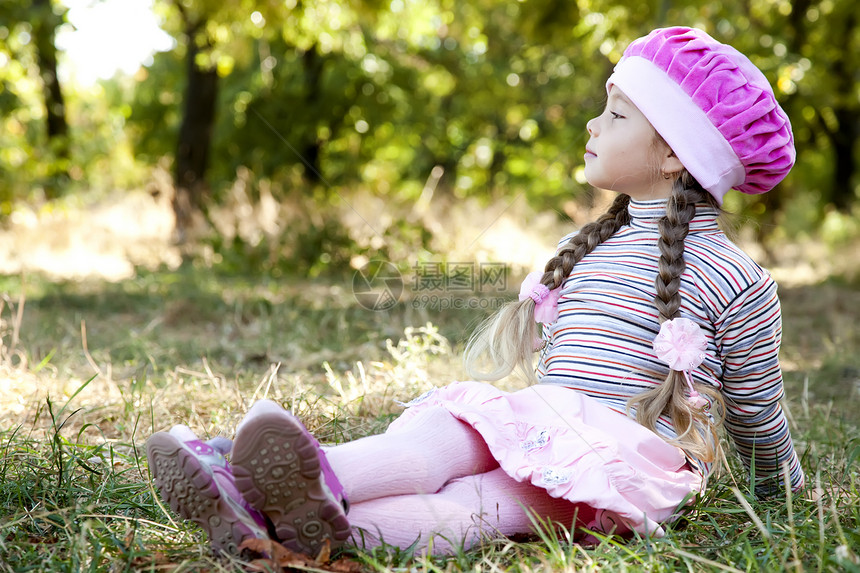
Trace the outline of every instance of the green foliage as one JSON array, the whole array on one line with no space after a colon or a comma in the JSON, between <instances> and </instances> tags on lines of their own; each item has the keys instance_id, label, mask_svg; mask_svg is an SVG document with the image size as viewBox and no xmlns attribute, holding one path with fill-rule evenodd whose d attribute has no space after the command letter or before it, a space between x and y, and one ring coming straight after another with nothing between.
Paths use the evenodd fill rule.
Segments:
<instances>
[{"instance_id":1,"label":"green foliage","mask_svg":"<svg viewBox=\"0 0 860 573\"><path fill-rule=\"evenodd\" d=\"M71 130L71 157L61 157L46 141L40 79L31 38L39 13L30 3L14 0L0 5L0 105L3 115L0 133L0 207L8 215L14 198L28 198L58 183L52 174L69 173L68 188L139 185L144 168L170 168L184 111L189 45L198 49L195 65L219 73L218 103L207 175L210 189L204 209L228 204L237 178L250 171L249 199L257 201L264 190L280 203L312 198L305 210L368 191L384 198L394 211L418 200L476 198L488 202L524 196L534 207L567 211L571 201L587 201L590 193L581 171L586 121L601 111L604 81L627 43L656 26L676 23L700 27L748 54L776 87L777 96L792 118L798 153L797 166L777 191L761 197L732 197L729 204L756 219L763 233L794 237L820 233L822 224L833 228L832 208L849 215L858 191L860 104L857 77L860 29L852 0L655 1L557 0L504 1L398 0L387 2L316 0L301 2L229 0L160 0L154 4L166 31L177 39L174 50L156 55L152 64L132 78L119 78L88 91L65 85ZM333 226L317 220L312 232L325 235ZM322 253L308 253L304 266L314 266ZM229 237L220 243L227 246L246 239ZM66 10L55 1L54 13Z\"/></svg>"},{"instance_id":2,"label":"green foliage","mask_svg":"<svg viewBox=\"0 0 860 573\"><path fill-rule=\"evenodd\" d=\"M800 159L776 199L738 199L734 202L770 227L779 223L791 236L820 225L828 203L846 193L853 197L852 182L834 182L833 134L838 128L836 108L856 109L856 79L834 79L833 71L847 65L840 47L830 44L826 31L836 26L845 42L855 41L857 25L843 13L852 10L850 2L754 2L748 10L732 2L657 2L653 3L583 2L394 2L388 6L315 1L286 12L278 5L250 8L229 3L209 10L204 2L194 14L206 20L212 60L223 77L213 156L213 200L220 201L239 168L246 168L277 190L276 199L305 193L309 183L332 195L354 187L368 188L398 204L413 201L424 184L431 180L439 193L458 198L473 196L491 199L524 195L536 206L554 208L586 193L580 158L586 120L600 111L603 81L627 42L665 21L699 26L746 52L769 77L794 120ZM180 58L165 54L139 87L135 112L160 121L142 120L142 149L169 155L179 113L178 91L168 91L182 75ZM811 197L801 219L790 211L793 200ZM150 148L148 140L160 140L161 148ZM848 80L848 92L834 88Z\"/></svg>"},{"instance_id":3,"label":"green foliage","mask_svg":"<svg viewBox=\"0 0 860 573\"><path fill-rule=\"evenodd\" d=\"M31 181L42 179L47 175L50 165L54 160L46 146L46 142L39 124L44 114L39 97L40 82L34 59L35 55L30 48L31 26L21 21L13 10L6 15L0 28L0 125L0 177L4 183L0 188L0 212L7 215L11 212L13 200L30 195L28 185ZM16 7L16 3L3 4L3 12Z\"/></svg>"},{"instance_id":4,"label":"green foliage","mask_svg":"<svg viewBox=\"0 0 860 573\"><path fill-rule=\"evenodd\" d=\"M82 89L72 86L60 85L65 101L65 112L69 130L67 134L49 138L43 76L40 66L36 34L42 24L52 26L51 34L64 25L66 7L58 2L39 3L17 0L0 3L0 221L9 215L18 201L43 202L46 197L69 196L94 189L109 190L116 187L125 188L140 184L144 170L135 160L125 132L125 121L130 112L128 91L121 80Z\"/></svg>"}]
</instances>

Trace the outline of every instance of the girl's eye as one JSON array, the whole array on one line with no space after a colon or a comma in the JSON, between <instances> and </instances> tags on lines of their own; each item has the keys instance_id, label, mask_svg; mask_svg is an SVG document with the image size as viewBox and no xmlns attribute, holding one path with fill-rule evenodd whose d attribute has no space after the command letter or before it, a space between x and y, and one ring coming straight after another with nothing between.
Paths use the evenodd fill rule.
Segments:
<instances>
[{"instance_id":1,"label":"girl's eye","mask_svg":"<svg viewBox=\"0 0 860 573\"><path fill-rule=\"evenodd\" d=\"M624 116L615 112L610 111L610 113L613 119L622 119Z\"/></svg>"}]
</instances>

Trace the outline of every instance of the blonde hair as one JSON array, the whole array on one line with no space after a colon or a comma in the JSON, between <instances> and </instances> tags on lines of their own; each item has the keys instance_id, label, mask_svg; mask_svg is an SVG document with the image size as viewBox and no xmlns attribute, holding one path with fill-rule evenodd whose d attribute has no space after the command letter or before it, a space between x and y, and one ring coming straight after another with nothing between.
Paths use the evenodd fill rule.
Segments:
<instances>
[{"instance_id":1,"label":"blonde hair","mask_svg":"<svg viewBox=\"0 0 860 573\"><path fill-rule=\"evenodd\" d=\"M708 396L714 406L710 416L700 409L693 408L687 399L687 386L682 372L670 371L668 377L660 385L630 398L627 409L636 409L635 418L640 424L659 435L656 426L660 415L668 414L673 421L678 438L667 441L705 462L714 462L722 455L716 430L722 422L723 400L717 389L705 384L694 384L697 391ZM528 381L536 382L533 363L534 342L538 335L534 316L535 302L527 299L508 303L479 327L470 338L464 356L467 371L475 380L496 381L518 370ZM658 223L660 255L655 283L656 295L654 302L659 314L660 323L678 317L681 304L680 278L686 267L684 259L684 242L689 230L689 224L695 215L697 203L707 203L719 209L716 201L685 171L675 181L665 214ZM546 265L541 283L552 289L561 286L576 264L630 221L628 211L629 197L620 193L607 211L594 222L584 226ZM488 359L491 367L483 371L479 364Z\"/></svg>"},{"instance_id":2,"label":"blonde hair","mask_svg":"<svg viewBox=\"0 0 860 573\"><path fill-rule=\"evenodd\" d=\"M468 374L476 380L493 381L501 379L516 370L529 381L536 381L533 366L534 342L538 336L534 315L535 303L530 297L522 301L515 301L505 305L494 315L480 325L472 335L467 345L464 357ZM552 290L562 285L576 264L597 246L610 237L623 225L629 222L628 206L629 197L620 193L608 210L594 222L587 224L547 262L540 282ZM484 356L490 360L491 369L483 372L478 365Z\"/></svg>"}]
</instances>

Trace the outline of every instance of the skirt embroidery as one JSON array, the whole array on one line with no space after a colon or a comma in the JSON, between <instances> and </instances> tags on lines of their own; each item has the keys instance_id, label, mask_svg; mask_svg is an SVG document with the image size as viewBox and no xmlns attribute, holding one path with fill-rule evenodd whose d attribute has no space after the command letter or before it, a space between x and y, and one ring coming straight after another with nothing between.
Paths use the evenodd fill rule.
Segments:
<instances>
[{"instance_id":1,"label":"skirt embroidery","mask_svg":"<svg viewBox=\"0 0 860 573\"><path fill-rule=\"evenodd\" d=\"M520 448L527 453L541 448L545 446L549 443L549 432L545 429L540 432L536 438L521 441Z\"/></svg>"},{"instance_id":2,"label":"skirt embroidery","mask_svg":"<svg viewBox=\"0 0 860 573\"><path fill-rule=\"evenodd\" d=\"M544 467L542 473L542 483L545 485L550 486L563 484L569 482L572 478L573 472L562 468L552 467Z\"/></svg>"}]
</instances>

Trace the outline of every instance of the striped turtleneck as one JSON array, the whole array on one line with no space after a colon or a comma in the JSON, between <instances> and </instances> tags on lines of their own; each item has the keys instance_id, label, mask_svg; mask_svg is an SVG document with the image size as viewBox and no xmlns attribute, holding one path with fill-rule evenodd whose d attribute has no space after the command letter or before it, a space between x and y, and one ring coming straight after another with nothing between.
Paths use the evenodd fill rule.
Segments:
<instances>
[{"instance_id":1,"label":"striped turtleneck","mask_svg":"<svg viewBox=\"0 0 860 573\"><path fill-rule=\"evenodd\" d=\"M727 238L717 225L718 212L707 205L698 205L685 244L686 269L681 278L681 315L699 324L708 339L705 361L693 371L693 380L720 389L726 403L725 426L746 466L754 466L758 478L777 477L787 462L793 489L801 488L804 479L780 403L784 393L778 354L781 336L781 319L777 287L771 276ZM539 360L538 375L541 383L559 384L580 391L625 415L628 398L662 383L668 375L668 366L657 359L651 344L659 330L658 312L654 303L658 257L658 221L665 215L666 200L629 202L630 221L576 265L562 286L558 320L543 330L549 342ZM666 438L676 437L671 418L663 416L658 423L658 431ZM703 476L711 470L707 465L697 462ZM572 234L559 243L565 244Z\"/></svg>"}]
</instances>

